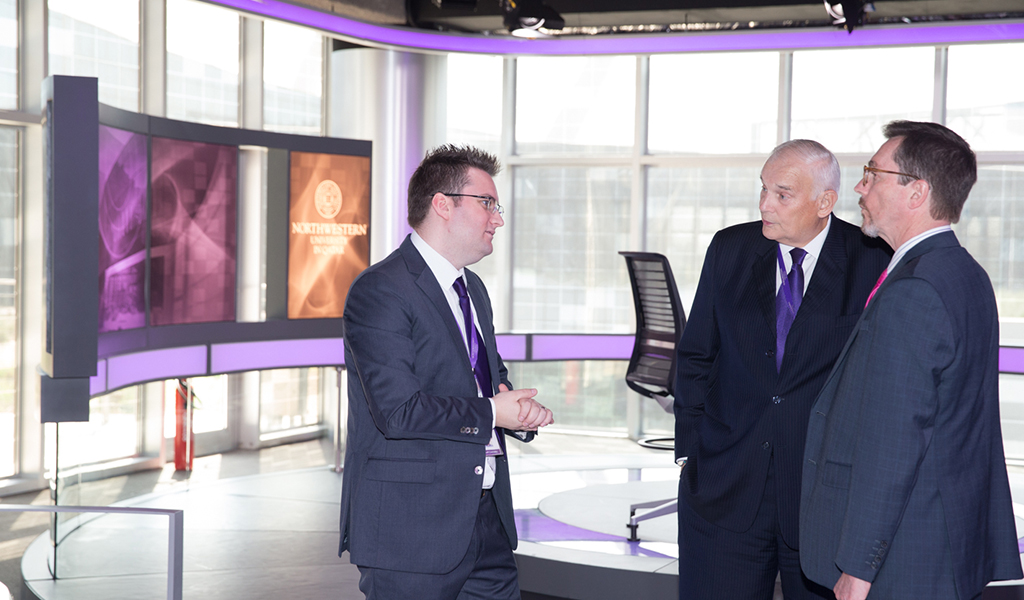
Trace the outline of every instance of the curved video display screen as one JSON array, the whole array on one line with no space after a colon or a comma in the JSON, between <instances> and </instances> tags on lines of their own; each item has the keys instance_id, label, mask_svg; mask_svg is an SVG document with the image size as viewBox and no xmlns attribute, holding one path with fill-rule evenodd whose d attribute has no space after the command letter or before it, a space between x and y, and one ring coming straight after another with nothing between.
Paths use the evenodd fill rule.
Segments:
<instances>
[{"instance_id":1,"label":"curved video display screen","mask_svg":"<svg viewBox=\"0 0 1024 600\"><path fill-rule=\"evenodd\" d=\"M369 265L370 173L369 157L349 156L292 151L290 157L289 247L287 315L289 319L324 318L341 318L348 289L355 277Z\"/></svg>"},{"instance_id":2,"label":"curved video display screen","mask_svg":"<svg viewBox=\"0 0 1024 600\"><path fill-rule=\"evenodd\" d=\"M147 139L145 135L101 125L99 129L99 203L98 207L100 240L99 253L99 333L143 327L146 323L145 306L148 170Z\"/></svg>"},{"instance_id":3,"label":"curved video display screen","mask_svg":"<svg viewBox=\"0 0 1024 600\"><path fill-rule=\"evenodd\" d=\"M99 185L98 226L98 374L90 379L90 394L97 395L139 383L161 379L272 368L343 364L342 312L349 285L369 263L371 144L367 141L293 135L195 124L148 116L100 105L98 149ZM258 322L238 322L240 187L240 148L263 151L263 206L249 209L261 211L262 230L246 234L261 236L266 319Z\"/></svg>"},{"instance_id":4,"label":"curved video display screen","mask_svg":"<svg viewBox=\"0 0 1024 600\"><path fill-rule=\"evenodd\" d=\"M154 326L235 320L238 150L235 146L153 137L151 169L150 324Z\"/></svg>"}]
</instances>

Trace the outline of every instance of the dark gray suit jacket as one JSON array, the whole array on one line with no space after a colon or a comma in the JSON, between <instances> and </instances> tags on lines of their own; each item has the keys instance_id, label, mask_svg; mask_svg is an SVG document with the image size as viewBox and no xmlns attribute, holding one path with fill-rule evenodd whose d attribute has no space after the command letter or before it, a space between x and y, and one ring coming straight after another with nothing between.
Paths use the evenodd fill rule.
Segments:
<instances>
[{"instance_id":1,"label":"dark gray suit jacket","mask_svg":"<svg viewBox=\"0 0 1024 600\"><path fill-rule=\"evenodd\" d=\"M681 476L680 497L706 520L737 533L748 529L759 511L770 464L774 464L780 526L786 542L796 546L803 442L811 406L862 311L869 292L889 259L888 246L865 237L858 228L833 216L831 225L800 307L788 335L781 372L776 369L776 325L775 304L778 243L764 237L760 221L737 225L717 232L708 250L692 309L677 350L677 377L675 387L675 457L689 457Z\"/></svg>"},{"instance_id":2,"label":"dark gray suit jacket","mask_svg":"<svg viewBox=\"0 0 1024 600\"><path fill-rule=\"evenodd\" d=\"M951 231L928 238L910 250L885 280L861 318L814 405L808 429L803 468L800 526L801 564L808 578L832 588L842 572L873 582L871 598L937 598L951 595L950 567L960 599L975 598L989 581L1022 577L1000 430L998 399L998 321L994 294L987 274L960 245Z\"/></svg>"},{"instance_id":3,"label":"dark gray suit jacket","mask_svg":"<svg viewBox=\"0 0 1024 600\"><path fill-rule=\"evenodd\" d=\"M362 273L351 285L344 313L349 400L348 427L341 508L341 552L350 551L352 564L369 567L424 573L448 573L467 553L481 496L485 450L491 434L492 415L489 400L478 397L476 384L463 339L448 302L425 261L407 236L400 248ZM508 383L507 372L496 350L490 301L481 279L467 269L468 290L475 306L494 384ZM506 455L497 456L493 493L503 527L513 549L517 544Z\"/></svg>"}]
</instances>

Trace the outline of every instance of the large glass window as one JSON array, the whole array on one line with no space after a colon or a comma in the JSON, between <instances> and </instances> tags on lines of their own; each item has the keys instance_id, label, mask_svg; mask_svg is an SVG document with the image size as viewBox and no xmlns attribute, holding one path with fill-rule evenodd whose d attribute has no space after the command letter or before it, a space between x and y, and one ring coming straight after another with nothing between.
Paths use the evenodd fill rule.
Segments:
<instances>
[{"instance_id":1,"label":"large glass window","mask_svg":"<svg viewBox=\"0 0 1024 600\"><path fill-rule=\"evenodd\" d=\"M625 432L626 428L626 397L628 390L624 379L628 361L552 361L554 362L508 363L510 381L517 387L529 387L538 389L538 399L554 413L557 427Z\"/></svg>"},{"instance_id":2,"label":"large glass window","mask_svg":"<svg viewBox=\"0 0 1024 600\"><path fill-rule=\"evenodd\" d=\"M517 60L516 108L516 149L519 154L542 153L577 154L614 154L629 153L634 144L636 58L632 56L592 56L588 57L525 57Z\"/></svg>"},{"instance_id":3,"label":"large glass window","mask_svg":"<svg viewBox=\"0 0 1024 600\"><path fill-rule=\"evenodd\" d=\"M168 0L166 7L167 83L167 114L169 118L226 126L238 126L240 51L240 22L237 13L205 3L188 0Z\"/></svg>"},{"instance_id":4,"label":"large glass window","mask_svg":"<svg viewBox=\"0 0 1024 600\"><path fill-rule=\"evenodd\" d=\"M447 59L446 121L447 141L451 143L472 145L499 155L502 120L503 59L497 56L450 54Z\"/></svg>"},{"instance_id":5,"label":"large glass window","mask_svg":"<svg viewBox=\"0 0 1024 600\"><path fill-rule=\"evenodd\" d=\"M661 253L669 258L685 310L692 304L707 248L714 234L724 227L759 219L760 166L739 166L679 168L652 168L648 170L647 247L649 251Z\"/></svg>"},{"instance_id":6,"label":"large glass window","mask_svg":"<svg viewBox=\"0 0 1024 600\"><path fill-rule=\"evenodd\" d=\"M18 43L17 0L0 0L0 109L15 110L18 106L18 67L17 63L18 51Z\"/></svg>"},{"instance_id":7,"label":"large glass window","mask_svg":"<svg viewBox=\"0 0 1024 600\"><path fill-rule=\"evenodd\" d=\"M322 407L321 397L322 377L322 368L300 368L262 371L260 375L261 384L260 397L260 433L264 434L288 430L317 424L321 421Z\"/></svg>"},{"instance_id":8,"label":"large glass window","mask_svg":"<svg viewBox=\"0 0 1024 600\"><path fill-rule=\"evenodd\" d=\"M1016 374L1000 374L999 379L999 403L1001 427L1003 438L1005 456L1009 458L1024 459L1024 375Z\"/></svg>"},{"instance_id":9,"label":"large glass window","mask_svg":"<svg viewBox=\"0 0 1024 600\"><path fill-rule=\"evenodd\" d=\"M1024 64L1024 43L1008 44L953 46L948 49L947 125L965 138L975 150L994 150L1017 151L1024 149L1024 78L1010 75L1007 69Z\"/></svg>"},{"instance_id":10,"label":"large glass window","mask_svg":"<svg viewBox=\"0 0 1024 600\"><path fill-rule=\"evenodd\" d=\"M18 129L0 126L0 478L16 474L17 410L17 303L16 291L17 287L18 191Z\"/></svg>"},{"instance_id":11,"label":"large glass window","mask_svg":"<svg viewBox=\"0 0 1024 600\"><path fill-rule=\"evenodd\" d=\"M90 399L88 422L78 422L58 423L57 431L58 468L62 470L116 459L137 456L139 449L140 386L134 386Z\"/></svg>"},{"instance_id":12,"label":"large glass window","mask_svg":"<svg viewBox=\"0 0 1024 600\"><path fill-rule=\"evenodd\" d=\"M650 84L648 149L650 154L671 153L726 154L769 153L776 144L778 115L779 55L773 51L764 53L657 55L650 58Z\"/></svg>"},{"instance_id":13,"label":"large glass window","mask_svg":"<svg viewBox=\"0 0 1024 600\"><path fill-rule=\"evenodd\" d=\"M192 415L193 433L197 434L225 430L228 426L228 375L216 375L204 377L192 377L185 380L191 387L194 402ZM174 438L176 430L176 393L179 382L175 379L164 381L164 437Z\"/></svg>"},{"instance_id":14,"label":"large glass window","mask_svg":"<svg viewBox=\"0 0 1024 600\"><path fill-rule=\"evenodd\" d=\"M323 79L322 73L324 45L323 36L316 31L276 21L267 20L264 24L264 128L273 131L310 135L321 135Z\"/></svg>"},{"instance_id":15,"label":"large glass window","mask_svg":"<svg viewBox=\"0 0 1024 600\"><path fill-rule=\"evenodd\" d=\"M628 274L617 251L630 248L630 173L628 168L580 167L517 167L514 172L515 212L513 219L513 329L532 332L628 332L632 325L633 309Z\"/></svg>"},{"instance_id":16,"label":"large glass window","mask_svg":"<svg viewBox=\"0 0 1024 600\"><path fill-rule=\"evenodd\" d=\"M881 126L893 119L931 120L934 90L935 49L931 47L798 51L793 55L791 139L810 138L820 142L834 152L874 152L885 140L881 131Z\"/></svg>"},{"instance_id":17,"label":"large glass window","mask_svg":"<svg viewBox=\"0 0 1024 600\"><path fill-rule=\"evenodd\" d=\"M986 270L994 286L999 307L999 317L1024 317L1024 165L980 165L978 172L978 180L964 206L960 223L954 226L960 241Z\"/></svg>"},{"instance_id":18,"label":"large glass window","mask_svg":"<svg viewBox=\"0 0 1024 600\"><path fill-rule=\"evenodd\" d=\"M139 0L48 0L48 22L49 66L51 74L99 77L99 100L104 103L131 111L139 111Z\"/></svg>"}]
</instances>

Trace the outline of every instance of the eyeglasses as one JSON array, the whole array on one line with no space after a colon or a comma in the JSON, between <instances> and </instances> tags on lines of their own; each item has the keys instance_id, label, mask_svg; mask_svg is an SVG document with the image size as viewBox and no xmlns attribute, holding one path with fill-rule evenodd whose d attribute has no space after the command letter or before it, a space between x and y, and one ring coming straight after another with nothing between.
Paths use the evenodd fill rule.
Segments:
<instances>
[{"instance_id":1,"label":"eyeglasses","mask_svg":"<svg viewBox=\"0 0 1024 600\"><path fill-rule=\"evenodd\" d=\"M470 197L477 198L485 208L487 210L493 214L497 214L502 217L504 213L504 208L499 204L497 199L487 195L462 194L439 192L444 195L451 197Z\"/></svg>"},{"instance_id":2,"label":"eyeglasses","mask_svg":"<svg viewBox=\"0 0 1024 600\"><path fill-rule=\"evenodd\" d=\"M918 181L920 178L910 174L882 169L865 165L863 168L863 176L862 181L867 182L869 173L881 173L894 174L911 178Z\"/></svg>"}]
</instances>

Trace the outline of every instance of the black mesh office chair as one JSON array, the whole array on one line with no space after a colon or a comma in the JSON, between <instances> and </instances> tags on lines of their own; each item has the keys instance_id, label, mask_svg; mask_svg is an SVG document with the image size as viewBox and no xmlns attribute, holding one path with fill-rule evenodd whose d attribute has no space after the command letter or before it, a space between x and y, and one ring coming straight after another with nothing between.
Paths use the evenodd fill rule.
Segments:
<instances>
[{"instance_id":1,"label":"black mesh office chair","mask_svg":"<svg viewBox=\"0 0 1024 600\"><path fill-rule=\"evenodd\" d=\"M637 327L634 347L625 379L628 386L639 394L654 399L667 412L672 412L675 371L675 347L685 325L686 318L668 260L663 254L624 251L619 254L624 256L630 277L634 301ZM672 438L641 440L642 445L659 449L671 449Z\"/></svg>"},{"instance_id":2,"label":"black mesh office chair","mask_svg":"<svg viewBox=\"0 0 1024 600\"><path fill-rule=\"evenodd\" d=\"M625 378L628 386L639 394L654 399L667 412L673 413L676 345L685 325L686 318L668 260L663 254L622 251L630 277L634 300L637 328L634 347ZM673 513L678 509L676 498L630 505L629 541L638 541L637 528L641 521ZM646 447L663 450L673 450L674 437L641 439L639 443ZM639 516L635 514L639 508L651 511Z\"/></svg>"}]
</instances>

